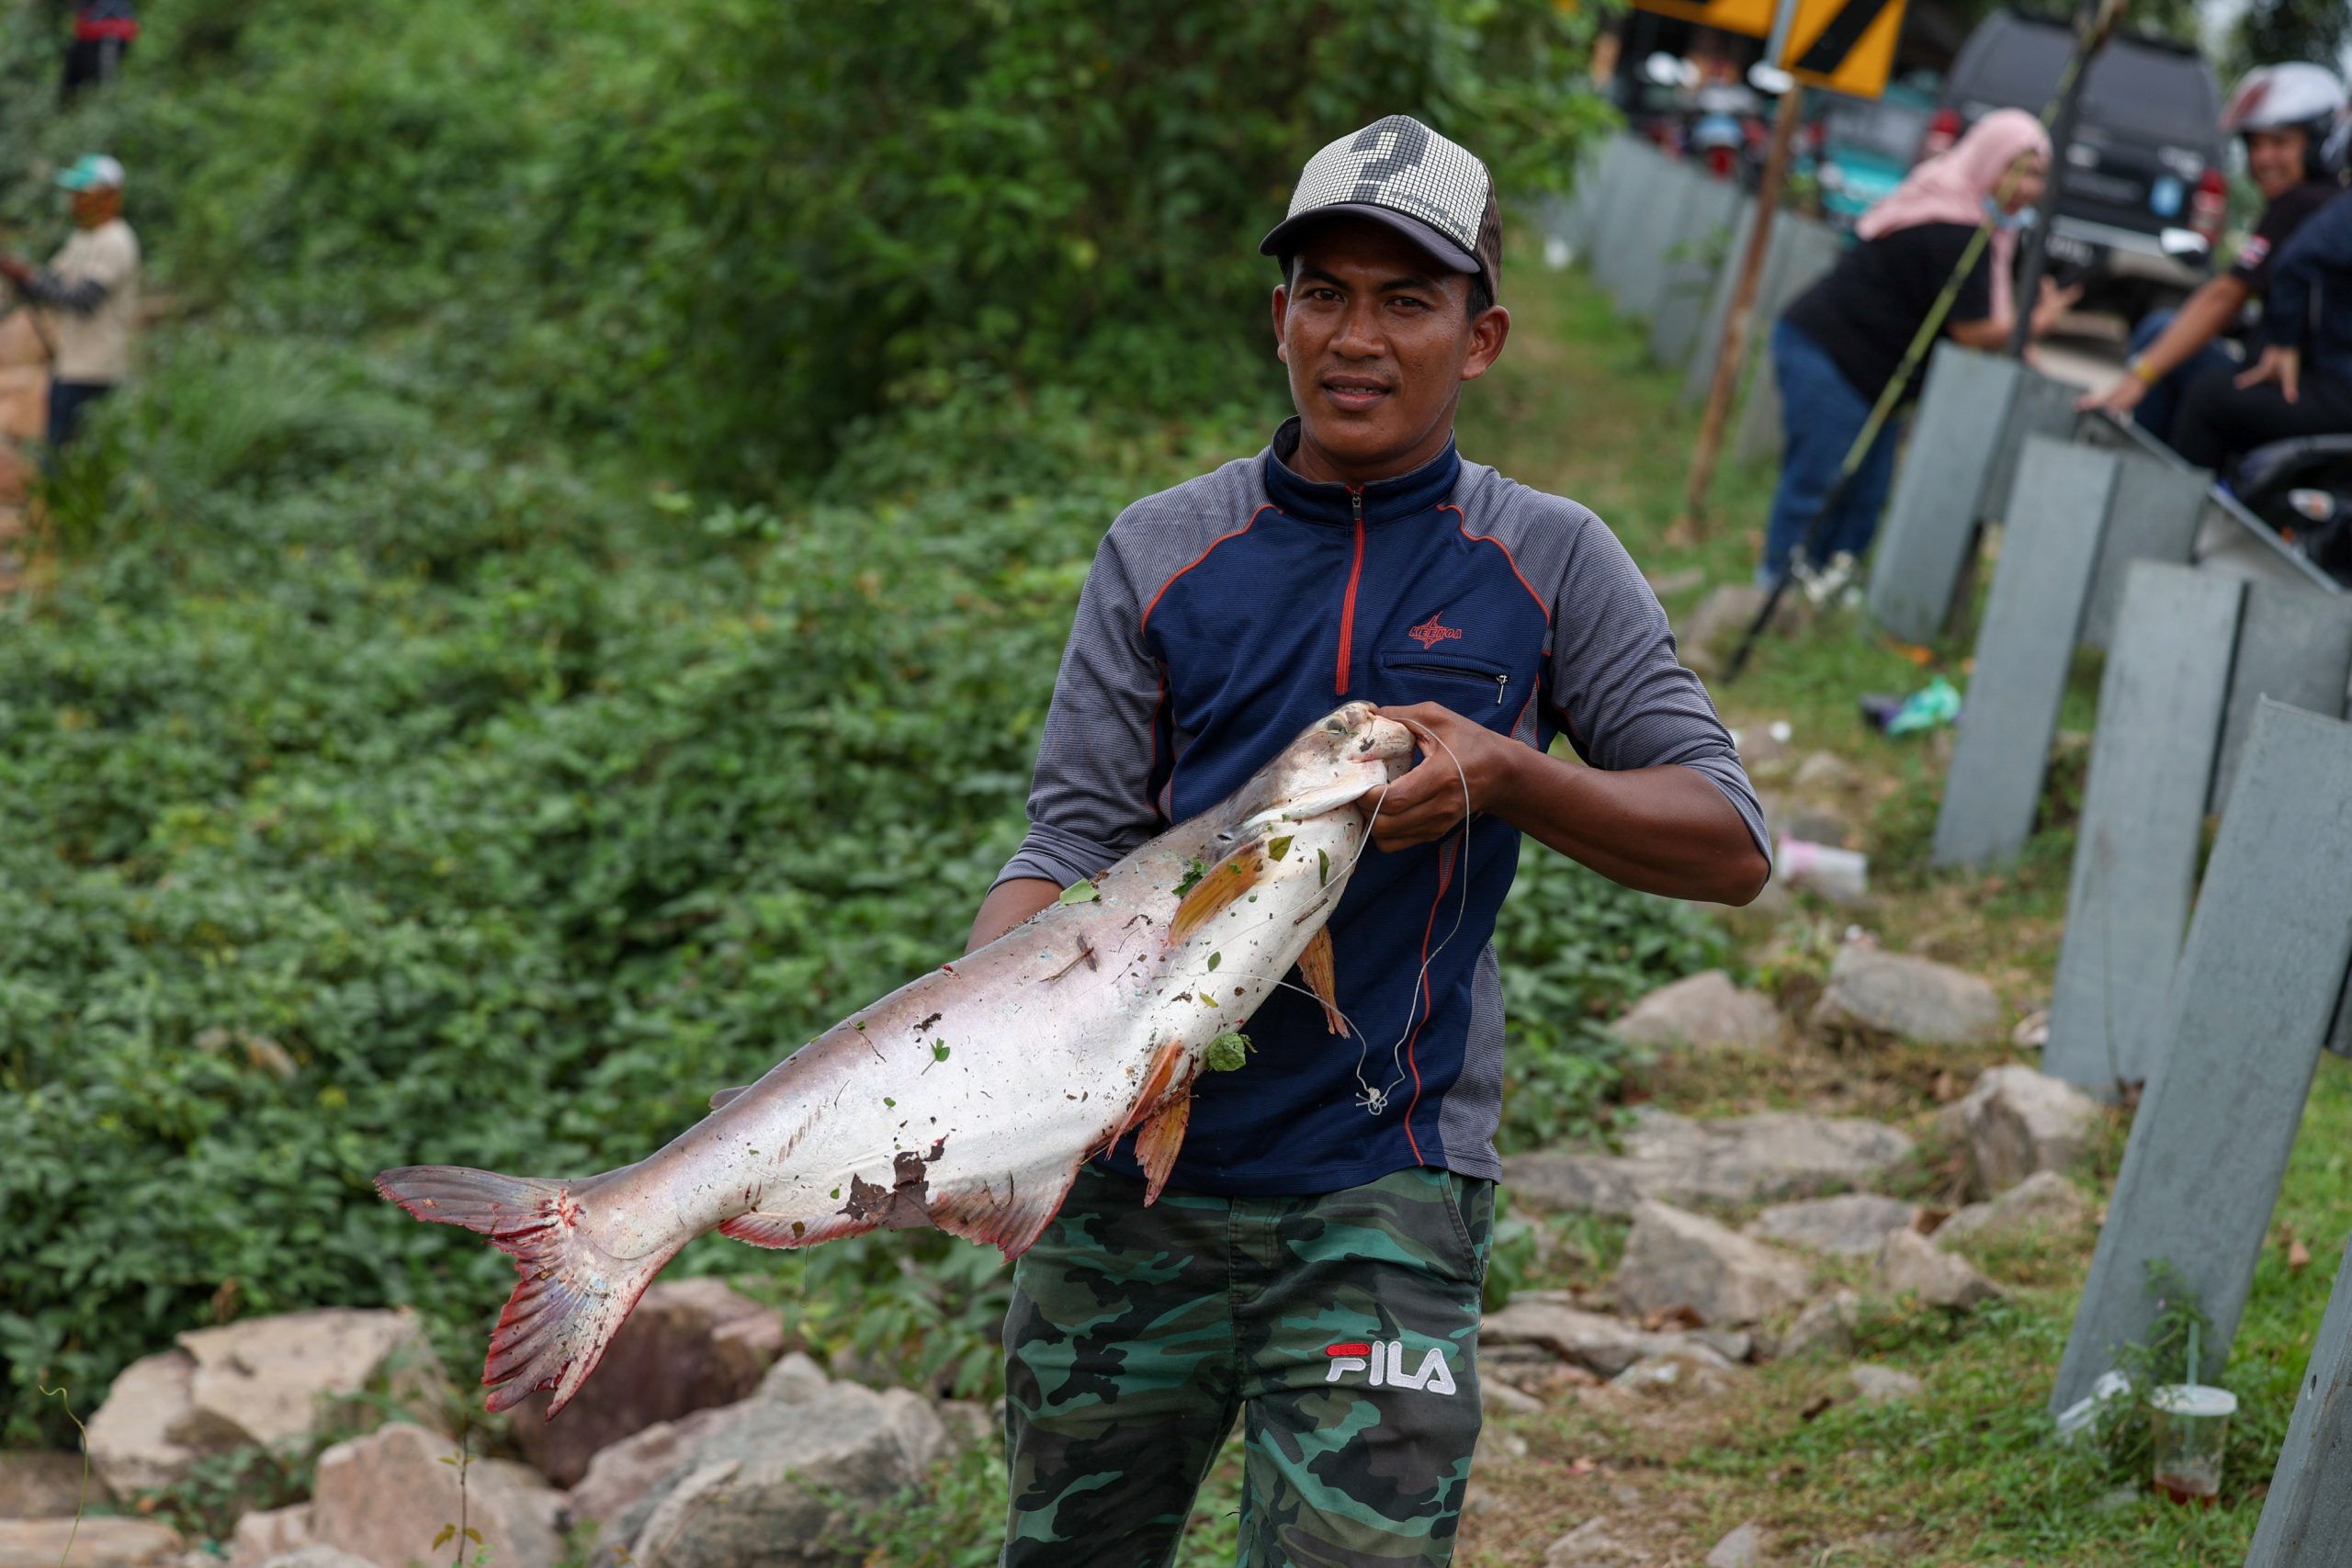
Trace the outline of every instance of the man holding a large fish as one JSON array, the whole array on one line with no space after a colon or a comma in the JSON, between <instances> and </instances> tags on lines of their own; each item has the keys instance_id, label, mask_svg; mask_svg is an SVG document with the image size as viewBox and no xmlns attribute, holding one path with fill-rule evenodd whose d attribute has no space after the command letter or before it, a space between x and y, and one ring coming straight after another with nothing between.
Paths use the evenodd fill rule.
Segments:
<instances>
[{"instance_id":1,"label":"man holding a large fish","mask_svg":"<svg viewBox=\"0 0 2352 1568\"><path fill-rule=\"evenodd\" d=\"M1487 167L1416 120L1393 115L1318 152L1261 249L1283 265L1272 322L1297 412L1263 451L1129 507L1106 535L1082 593L1042 739L1026 840L982 905L968 952L844 1019L639 1164L585 1178L526 1178L439 1165L385 1171L379 1189L420 1219L470 1227L515 1258L519 1276L484 1363L493 1409L548 1387L560 1412L662 1265L702 1233L789 1248L888 1226L935 1225L1020 1258L1005 1338L1012 1504L1003 1562L1014 1568L1144 1568L1172 1556L1202 1478L1238 1416L1249 1446L1240 1561L1254 1565L1447 1562L1480 1418L1474 1349L1496 1178L1504 1023L1491 932L1525 833L1624 884L1679 897L1744 903L1769 874L1760 807L1702 686L1678 661L1663 612L1614 536L1588 510L1460 459L1452 437L1458 396L1502 351L1499 214ZM1589 766L1546 755L1564 732Z\"/></svg>"},{"instance_id":2,"label":"man holding a large fish","mask_svg":"<svg viewBox=\"0 0 2352 1568\"><path fill-rule=\"evenodd\" d=\"M1502 234L1491 178L1480 160L1408 117L1391 116L1317 152L1261 250L1283 265L1272 321L1296 412L1264 451L1129 507L1105 536L1082 594L1041 744L1027 840L983 905L972 939L983 944L1157 833L1208 812L1334 704L1369 702L1417 737L1422 758L1367 807L1373 843L1301 967L1319 998L1281 988L1251 1009L1247 1067L1194 1080L1180 1151L1155 1149L1152 1126L1082 1169L1056 1219L1020 1260L1006 1338L1012 1506L1003 1562L1022 1568L1139 1568L1169 1561L1207 1467L1238 1414L1248 1443L1240 1560L1249 1565L1447 1562L1480 1416L1474 1355L1498 1157L1504 1020L1491 932L1525 833L1624 884L1681 897L1745 904L1769 874L1761 810L1700 682L1679 663L1659 604L1617 540L1589 511L1459 458L1452 436L1460 388L1495 363L1510 324L1496 299ZM1544 754L1563 730L1590 767Z\"/></svg>"}]
</instances>

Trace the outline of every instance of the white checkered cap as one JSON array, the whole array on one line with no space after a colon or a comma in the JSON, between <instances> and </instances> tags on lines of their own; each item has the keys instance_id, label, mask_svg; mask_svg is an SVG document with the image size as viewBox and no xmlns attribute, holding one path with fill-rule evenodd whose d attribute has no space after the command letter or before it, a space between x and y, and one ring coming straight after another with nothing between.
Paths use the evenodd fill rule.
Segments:
<instances>
[{"instance_id":1,"label":"white checkered cap","mask_svg":"<svg viewBox=\"0 0 2352 1568\"><path fill-rule=\"evenodd\" d=\"M1332 211L1354 211L1388 221L1457 271L1485 273L1490 288L1498 286L1499 223L1491 177L1483 163L1462 147L1408 116L1392 115L1324 147L1307 162L1293 195L1286 218L1261 242L1261 254L1283 255L1308 220Z\"/></svg>"}]
</instances>

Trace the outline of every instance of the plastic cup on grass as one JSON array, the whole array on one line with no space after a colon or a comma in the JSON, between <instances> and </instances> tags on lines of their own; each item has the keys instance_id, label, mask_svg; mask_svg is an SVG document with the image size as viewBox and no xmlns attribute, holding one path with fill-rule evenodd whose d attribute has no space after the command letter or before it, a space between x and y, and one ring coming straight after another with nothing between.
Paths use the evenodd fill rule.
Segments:
<instances>
[{"instance_id":1,"label":"plastic cup on grass","mask_svg":"<svg viewBox=\"0 0 2352 1568\"><path fill-rule=\"evenodd\" d=\"M2213 1506L2219 1494L2228 1424L2237 1406L2236 1396L2224 1389L2194 1383L2163 1385L2154 1391L2154 1478L2156 1488L2176 1503Z\"/></svg>"}]
</instances>

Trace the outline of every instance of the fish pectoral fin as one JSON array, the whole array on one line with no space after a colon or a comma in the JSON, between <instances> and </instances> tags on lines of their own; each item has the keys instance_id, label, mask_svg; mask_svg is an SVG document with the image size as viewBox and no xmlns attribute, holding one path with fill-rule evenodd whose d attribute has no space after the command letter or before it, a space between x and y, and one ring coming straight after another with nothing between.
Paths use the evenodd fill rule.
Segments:
<instances>
[{"instance_id":1,"label":"fish pectoral fin","mask_svg":"<svg viewBox=\"0 0 2352 1568\"><path fill-rule=\"evenodd\" d=\"M953 1182L933 1189L929 1203L930 1219L938 1228L973 1242L1001 1247L1008 1262L1018 1258L1035 1243L1057 1213L1075 1179L1079 1162L1043 1164L986 1179Z\"/></svg>"},{"instance_id":2,"label":"fish pectoral fin","mask_svg":"<svg viewBox=\"0 0 2352 1568\"><path fill-rule=\"evenodd\" d=\"M1155 1202L1164 1187L1180 1151L1188 1124L1191 1096L1188 1089L1168 1100L1145 1123L1136 1141L1135 1152L1147 1178L1146 1207Z\"/></svg>"},{"instance_id":3,"label":"fish pectoral fin","mask_svg":"<svg viewBox=\"0 0 2352 1568\"><path fill-rule=\"evenodd\" d=\"M710 1096L708 1103L710 1111L717 1111L746 1092L750 1085L719 1089Z\"/></svg>"},{"instance_id":4,"label":"fish pectoral fin","mask_svg":"<svg viewBox=\"0 0 2352 1568\"><path fill-rule=\"evenodd\" d=\"M772 1248L788 1248L812 1246L865 1233L876 1227L877 1220L836 1213L813 1219L753 1211L722 1221L717 1229L722 1235L752 1246Z\"/></svg>"},{"instance_id":5,"label":"fish pectoral fin","mask_svg":"<svg viewBox=\"0 0 2352 1568\"><path fill-rule=\"evenodd\" d=\"M1171 945L1182 942L1214 916L1234 903L1257 884L1267 863L1262 844L1253 843L1240 848L1208 869L1181 901L1168 931L1168 940Z\"/></svg>"},{"instance_id":6,"label":"fish pectoral fin","mask_svg":"<svg viewBox=\"0 0 2352 1568\"><path fill-rule=\"evenodd\" d=\"M1328 1029L1331 1034L1345 1035L1349 1032L1337 1002L1335 956L1332 939L1328 926L1317 930L1309 942L1298 963L1302 975L1323 1007Z\"/></svg>"}]
</instances>

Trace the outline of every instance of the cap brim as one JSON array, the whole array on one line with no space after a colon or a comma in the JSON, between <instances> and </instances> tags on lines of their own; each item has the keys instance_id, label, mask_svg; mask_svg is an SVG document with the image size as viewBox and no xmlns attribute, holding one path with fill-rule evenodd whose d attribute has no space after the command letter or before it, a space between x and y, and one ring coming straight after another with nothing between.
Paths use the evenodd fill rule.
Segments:
<instances>
[{"instance_id":1,"label":"cap brim","mask_svg":"<svg viewBox=\"0 0 2352 1568\"><path fill-rule=\"evenodd\" d=\"M1389 209L1369 203L1349 202L1323 206L1292 216L1268 232L1261 243L1261 254L1278 257L1297 253L1306 233L1320 223L1335 218L1362 218L1383 225L1410 240L1451 271L1475 275L1484 272L1477 258L1426 221Z\"/></svg>"}]
</instances>

